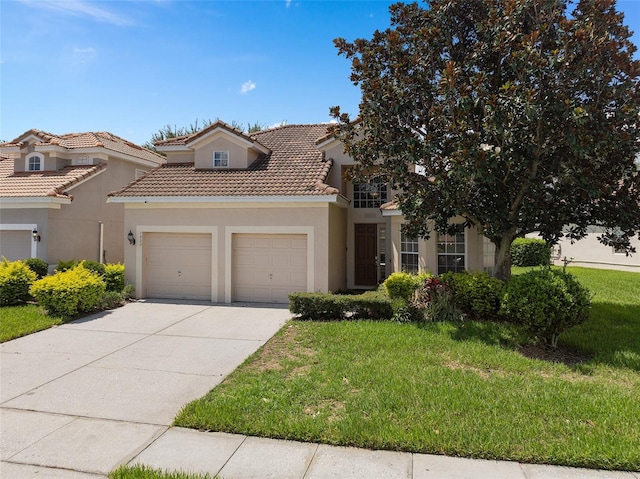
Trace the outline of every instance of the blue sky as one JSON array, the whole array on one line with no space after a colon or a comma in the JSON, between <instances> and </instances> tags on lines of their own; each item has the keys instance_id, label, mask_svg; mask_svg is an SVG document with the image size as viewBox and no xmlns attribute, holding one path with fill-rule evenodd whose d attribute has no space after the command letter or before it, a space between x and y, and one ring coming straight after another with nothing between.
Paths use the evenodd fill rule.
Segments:
<instances>
[{"instance_id":1,"label":"blue sky","mask_svg":"<svg viewBox=\"0 0 640 479\"><path fill-rule=\"evenodd\" d=\"M140 144L150 139L151 135L166 124L186 126L198 119L219 119L244 125L257 122L264 125L329 122L329 107L339 104L344 111L357 114L360 90L349 81L350 62L338 54L331 40L339 36L351 40L361 37L370 38L374 30L389 27L388 6L395 2L386 0L338 1L319 0L209 1L162 0L97 1L81 0L0 0L0 139L11 140L32 127L58 134L81 131L108 131ZM625 12L625 22L635 32L634 43L640 47L640 0L618 0L618 9Z\"/></svg>"}]
</instances>

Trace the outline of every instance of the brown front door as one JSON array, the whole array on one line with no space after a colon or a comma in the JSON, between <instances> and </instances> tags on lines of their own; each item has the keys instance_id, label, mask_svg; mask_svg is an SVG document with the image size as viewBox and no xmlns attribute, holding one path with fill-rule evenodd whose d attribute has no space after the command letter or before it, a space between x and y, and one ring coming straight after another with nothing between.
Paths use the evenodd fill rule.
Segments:
<instances>
[{"instance_id":1,"label":"brown front door","mask_svg":"<svg viewBox=\"0 0 640 479\"><path fill-rule=\"evenodd\" d=\"M376 259L377 253L377 224L355 224L355 286L375 286L377 283L377 263Z\"/></svg>"}]
</instances>

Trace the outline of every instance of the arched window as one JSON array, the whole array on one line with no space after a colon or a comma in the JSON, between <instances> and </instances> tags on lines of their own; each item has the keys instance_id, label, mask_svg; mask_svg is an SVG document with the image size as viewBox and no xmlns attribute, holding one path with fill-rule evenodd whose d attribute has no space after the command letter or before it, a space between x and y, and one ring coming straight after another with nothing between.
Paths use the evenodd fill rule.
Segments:
<instances>
[{"instance_id":1,"label":"arched window","mask_svg":"<svg viewBox=\"0 0 640 479\"><path fill-rule=\"evenodd\" d=\"M33 153L28 155L27 154L26 165L26 171L41 171L43 168L43 155L39 153Z\"/></svg>"}]
</instances>

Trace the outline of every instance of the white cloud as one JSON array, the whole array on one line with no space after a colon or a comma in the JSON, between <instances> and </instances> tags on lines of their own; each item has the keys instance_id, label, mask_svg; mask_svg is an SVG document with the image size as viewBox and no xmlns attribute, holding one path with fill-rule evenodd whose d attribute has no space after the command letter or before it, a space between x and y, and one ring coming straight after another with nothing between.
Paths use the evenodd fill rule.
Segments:
<instances>
[{"instance_id":1,"label":"white cloud","mask_svg":"<svg viewBox=\"0 0 640 479\"><path fill-rule=\"evenodd\" d=\"M73 52L74 58L80 63L86 64L92 62L95 58L96 54L96 50L92 47L84 48L80 48L74 47Z\"/></svg>"},{"instance_id":2,"label":"white cloud","mask_svg":"<svg viewBox=\"0 0 640 479\"><path fill-rule=\"evenodd\" d=\"M124 26L133 24L132 20L119 14L105 9L100 6L95 5L84 0L20 0L25 4L35 8L52 10L57 12L74 16L80 16L89 17L96 21L104 23L108 23L119 26Z\"/></svg>"},{"instance_id":3,"label":"white cloud","mask_svg":"<svg viewBox=\"0 0 640 479\"><path fill-rule=\"evenodd\" d=\"M285 0L285 4L286 8L289 8L291 5L292 0Z\"/></svg>"},{"instance_id":4,"label":"white cloud","mask_svg":"<svg viewBox=\"0 0 640 479\"><path fill-rule=\"evenodd\" d=\"M242 85L241 90L240 90L242 94L246 94L256 88L256 84L253 81L249 80Z\"/></svg>"}]
</instances>

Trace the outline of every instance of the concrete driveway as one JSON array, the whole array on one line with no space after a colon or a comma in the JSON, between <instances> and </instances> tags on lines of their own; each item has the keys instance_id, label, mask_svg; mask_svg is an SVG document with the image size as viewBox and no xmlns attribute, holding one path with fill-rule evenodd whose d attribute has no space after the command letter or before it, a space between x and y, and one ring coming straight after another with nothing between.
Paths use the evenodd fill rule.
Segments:
<instances>
[{"instance_id":1,"label":"concrete driveway","mask_svg":"<svg viewBox=\"0 0 640 479\"><path fill-rule=\"evenodd\" d=\"M118 465L129 461L164 433L182 406L208 392L283 326L290 314L285 306L265 306L242 304L180 303L160 301L140 301L0 345L0 424L1 450L0 477L79 478L102 477Z\"/></svg>"}]
</instances>

